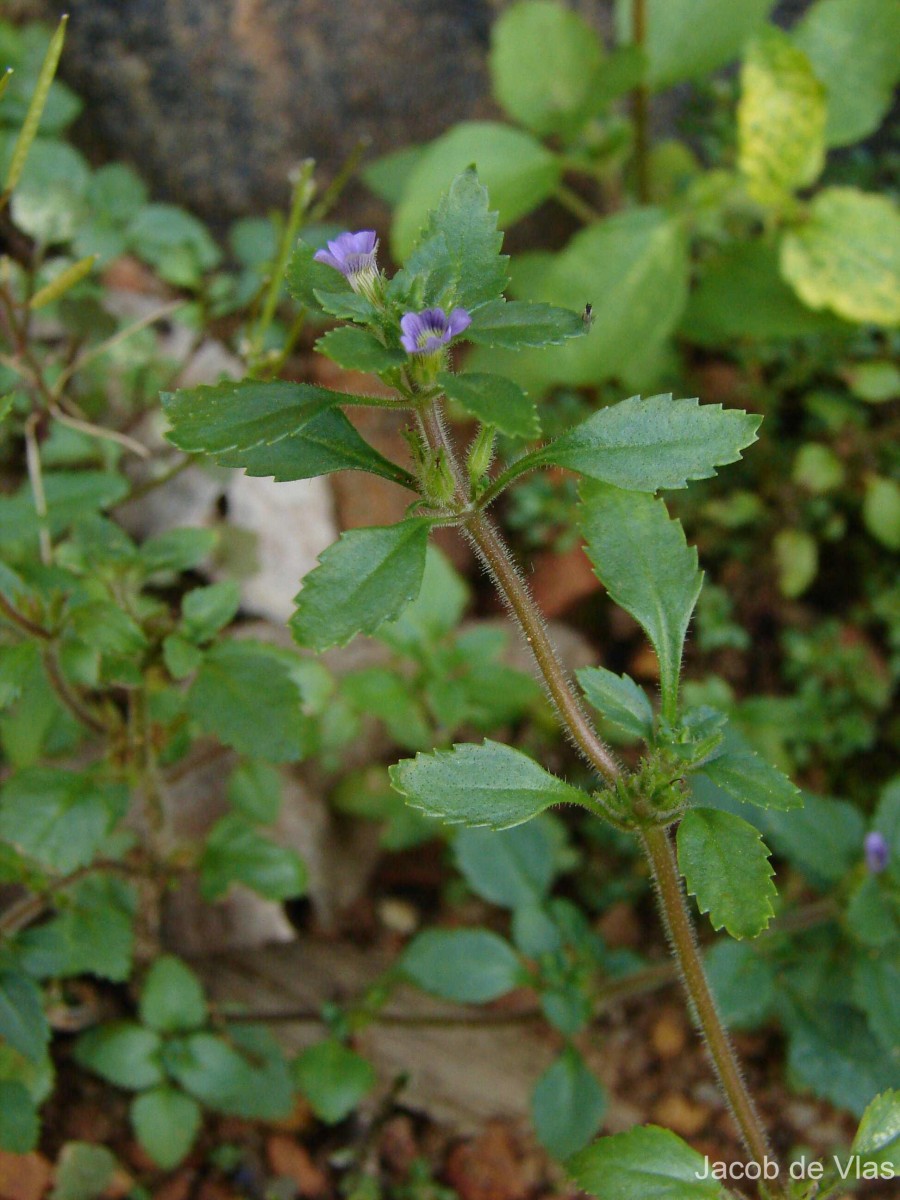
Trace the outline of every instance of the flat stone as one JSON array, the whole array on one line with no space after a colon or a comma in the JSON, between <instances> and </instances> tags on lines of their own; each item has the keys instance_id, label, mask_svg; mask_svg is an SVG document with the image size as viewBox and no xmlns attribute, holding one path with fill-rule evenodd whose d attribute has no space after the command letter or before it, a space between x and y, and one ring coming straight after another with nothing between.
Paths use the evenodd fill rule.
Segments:
<instances>
[{"instance_id":1,"label":"flat stone","mask_svg":"<svg viewBox=\"0 0 900 1200\"><path fill-rule=\"evenodd\" d=\"M304 158L315 157L325 177L333 177L361 139L368 145L367 158L438 136L457 121L491 113L485 56L495 0L419 0L413 5L380 0L194 0L29 0L23 11L51 19L68 11L70 22L61 75L89 102L89 130L113 156L136 162L156 194L186 204L217 225L226 217L261 212L288 199L288 173ZM372 199L360 186L351 202L359 214Z\"/></svg>"}]
</instances>

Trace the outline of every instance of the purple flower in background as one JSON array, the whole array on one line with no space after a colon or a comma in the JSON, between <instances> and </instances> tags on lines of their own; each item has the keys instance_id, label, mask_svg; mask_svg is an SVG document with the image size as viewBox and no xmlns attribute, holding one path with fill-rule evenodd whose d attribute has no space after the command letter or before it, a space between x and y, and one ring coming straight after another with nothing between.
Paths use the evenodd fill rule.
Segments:
<instances>
[{"instance_id":1,"label":"purple flower in background","mask_svg":"<svg viewBox=\"0 0 900 1200\"><path fill-rule=\"evenodd\" d=\"M884 835L877 831L872 831L866 835L864 842L866 864L871 874L879 874L887 868L890 856L890 847Z\"/></svg>"},{"instance_id":2,"label":"purple flower in background","mask_svg":"<svg viewBox=\"0 0 900 1200\"><path fill-rule=\"evenodd\" d=\"M378 239L375 231L367 230L356 232L345 232L327 243L327 249L320 249L314 255L314 260L333 268L345 276L353 290L371 299L379 274L376 261Z\"/></svg>"},{"instance_id":3,"label":"purple flower in background","mask_svg":"<svg viewBox=\"0 0 900 1200\"><path fill-rule=\"evenodd\" d=\"M448 317L442 308L429 308L420 313L407 312L401 319L401 343L409 354L427 353L438 350L463 331L471 324L471 317L464 308L454 308Z\"/></svg>"}]
</instances>

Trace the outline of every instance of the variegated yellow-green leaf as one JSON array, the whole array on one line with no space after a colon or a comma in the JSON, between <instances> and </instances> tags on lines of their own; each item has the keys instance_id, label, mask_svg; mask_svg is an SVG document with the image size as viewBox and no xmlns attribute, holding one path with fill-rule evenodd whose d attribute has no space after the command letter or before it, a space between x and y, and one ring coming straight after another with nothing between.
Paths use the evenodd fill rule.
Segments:
<instances>
[{"instance_id":1,"label":"variegated yellow-green leaf","mask_svg":"<svg viewBox=\"0 0 900 1200\"><path fill-rule=\"evenodd\" d=\"M817 178L824 164L827 107L825 89L816 77L807 57L781 32L772 29L750 42L741 72L741 96L738 109L739 166L746 178L749 193L761 203L778 205L790 191L809 185Z\"/></svg>"},{"instance_id":2,"label":"variegated yellow-green leaf","mask_svg":"<svg viewBox=\"0 0 900 1200\"><path fill-rule=\"evenodd\" d=\"M784 236L780 254L780 272L810 309L829 309L848 320L892 327L900 325L900 213L889 197L864 193L852 187L835 187L822 190L811 203L807 219Z\"/></svg>"}]
</instances>

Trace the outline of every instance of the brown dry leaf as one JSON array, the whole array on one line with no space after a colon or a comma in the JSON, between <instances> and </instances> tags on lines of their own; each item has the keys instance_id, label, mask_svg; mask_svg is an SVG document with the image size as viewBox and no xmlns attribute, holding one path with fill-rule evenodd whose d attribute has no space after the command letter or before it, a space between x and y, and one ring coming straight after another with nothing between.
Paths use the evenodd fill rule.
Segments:
<instances>
[{"instance_id":1,"label":"brown dry leaf","mask_svg":"<svg viewBox=\"0 0 900 1200\"><path fill-rule=\"evenodd\" d=\"M0 1200L40 1200L49 1186L52 1174L51 1163L41 1154L34 1152L24 1155L18 1155L0 1150Z\"/></svg>"},{"instance_id":2,"label":"brown dry leaf","mask_svg":"<svg viewBox=\"0 0 900 1200\"><path fill-rule=\"evenodd\" d=\"M310 1198L326 1196L330 1191L330 1183L323 1171L314 1163L307 1150L293 1139L282 1134L273 1134L267 1141L267 1155L270 1168L276 1177L289 1179L295 1185L300 1196Z\"/></svg>"},{"instance_id":3,"label":"brown dry leaf","mask_svg":"<svg viewBox=\"0 0 900 1200\"><path fill-rule=\"evenodd\" d=\"M448 1183L458 1192L461 1200L522 1200L528 1194L529 1184L522 1167L521 1157L509 1131L505 1126L493 1123L477 1139L456 1145L449 1153L445 1171Z\"/></svg>"}]
</instances>

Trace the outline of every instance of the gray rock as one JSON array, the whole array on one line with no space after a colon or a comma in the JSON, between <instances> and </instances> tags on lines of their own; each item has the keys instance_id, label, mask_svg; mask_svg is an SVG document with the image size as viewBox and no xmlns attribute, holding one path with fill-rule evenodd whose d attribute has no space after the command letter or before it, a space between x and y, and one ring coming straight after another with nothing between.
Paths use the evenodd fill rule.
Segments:
<instances>
[{"instance_id":1,"label":"gray rock","mask_svg":"<svg viewBox=\"0 0 900 1200\"><path fill-rule=\"evenodd\" d=\"M24 11L52 18L67 11L71 18L61 73L89 103L89 129L113 156L133 159L159 195L190 206L212 222L286 202L288 171L306 156L316 157L326 178L334 174L361 137L369 140L372 155L435 137L459 120L488 112L486 60L489 30L497 0L215 0L28 0ZM357 215L364 211L362 188L350 202Z\"/></svg>"}]
</instances>

